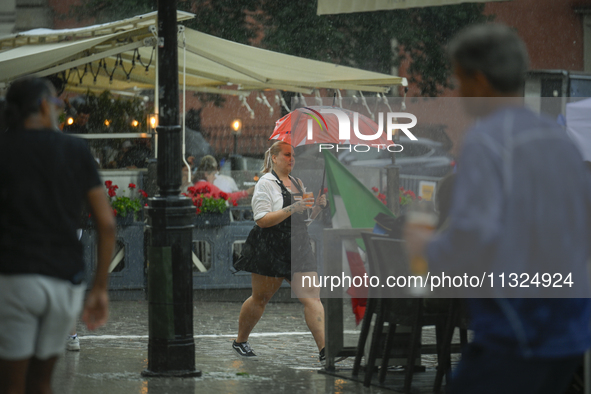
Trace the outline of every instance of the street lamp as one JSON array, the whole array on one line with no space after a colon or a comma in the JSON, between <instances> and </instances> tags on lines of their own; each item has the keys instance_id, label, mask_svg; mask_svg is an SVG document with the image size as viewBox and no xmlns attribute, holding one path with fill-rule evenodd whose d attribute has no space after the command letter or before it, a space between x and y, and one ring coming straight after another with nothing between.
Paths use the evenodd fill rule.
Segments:
<instances>
[{"instance_id":1,"label":"street lamp","mask_svg":"<svg viewBox=\"0 0 591 394\"><path fill-rule=\"evenodd\" d=\"M156 195L148 198L148 205L145 209L148 219L146 227L148 272L148 333L148 365L142 376L189 377L201 376L201 372L195 368L195 348L193 324L192 231L195 212L191 199L179 194L182 181L180 167L182 160L181 126L179 121L177 0L158 0L158 74L159 88L157 92L159 109L156 130L159 142L157 147L158 157L156 170L158 191Z\"/></svg>"},{"instance_id":2,"label":"street lamp","mask_svg":"<svg viewBox=\"0 0 591 394\"><path fill-rule=\"evenodd\" d=\"M234 155L237 155L237 138L241 133L242 126L242 122L240 119L236 119L232 121L231 125L232 131L233 129L234 141Z\"/></svg>"}]
</instances>

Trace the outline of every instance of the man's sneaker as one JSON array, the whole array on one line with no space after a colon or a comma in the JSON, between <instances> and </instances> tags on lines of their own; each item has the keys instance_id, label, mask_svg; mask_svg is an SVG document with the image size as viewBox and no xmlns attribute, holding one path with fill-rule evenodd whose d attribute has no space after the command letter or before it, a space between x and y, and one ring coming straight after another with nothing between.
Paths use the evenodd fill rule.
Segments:
<instances>
[{"instance_id":1,"label":"man's sneaker","mask_svg":"<svg viewBox=\"0 0 591 394\"><path fill-rule=\"evenodd\" d=\"M256 355L251 348L249 343L248 342L238 343L234 340L232 346L235 351L240 355L244 357L255 357Z\"/></svg>"},{"instance_id":2,"label":"man's sneaker","mask_svg":"<svg viewBox=\"0 0 591 394\"><path fill-rule=\"evenodd\" d=\"M66 349L69 351L80 351L80 344L79 339L77 335L73 336L68 336L67 344Z\"/></svg>"}]
</instances>

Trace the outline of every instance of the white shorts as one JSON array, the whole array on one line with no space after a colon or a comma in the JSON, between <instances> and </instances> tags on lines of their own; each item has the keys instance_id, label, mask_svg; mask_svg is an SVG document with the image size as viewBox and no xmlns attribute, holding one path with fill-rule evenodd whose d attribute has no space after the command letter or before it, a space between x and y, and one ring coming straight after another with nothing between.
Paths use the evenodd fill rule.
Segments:
<instances>
[{"instance_id":1,"label":"white shorts","mask_svg":"<svg viewBox=\"0 0 591 394\"><path fill-rule=\"evenodd\" d=\"M68 281L41 275L28 274L10 275L0 274L0 359L9 360L21 360L33 357L44 360L62 353L65 348L68 334L73 327L82 307L86 284L75 285Z\"/></svg>"}]
</instances>

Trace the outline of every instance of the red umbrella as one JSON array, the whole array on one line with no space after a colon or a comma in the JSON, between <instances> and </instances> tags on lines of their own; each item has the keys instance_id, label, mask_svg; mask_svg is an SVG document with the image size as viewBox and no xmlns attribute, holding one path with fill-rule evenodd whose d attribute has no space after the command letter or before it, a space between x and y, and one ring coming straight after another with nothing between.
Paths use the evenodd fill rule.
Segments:
<instances>
[{"instance_id":1,"label":"red umbrella","mask_svg":"<svg viewBox=\"0 0 591 394\"><path fill-rule=\"evenodd\" d=\"M391 145L393 141L389 141L383 127L379 127L373 120L357 112L333 106L311 106L296 109L277 121L273 133L269 139L285 141L293 146L299 146L307 144L326 143L359 145L357 144L375 145L373 144Z\"/></svg>"}]
</instances>

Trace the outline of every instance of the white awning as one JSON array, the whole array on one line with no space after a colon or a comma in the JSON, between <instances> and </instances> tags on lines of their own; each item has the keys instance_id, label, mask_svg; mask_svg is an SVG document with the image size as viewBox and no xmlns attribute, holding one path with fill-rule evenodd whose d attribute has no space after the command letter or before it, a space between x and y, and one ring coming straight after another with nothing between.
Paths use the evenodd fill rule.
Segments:
<instances>
[{"instance_id":1,"label":"white awning","mask_svg":"<svg viewBox=\"0 0 591 394\"><path fill-rule=\"evenodd\" d=\"M125 31L132 31L149 26L156 25L157 17L157 12L151 12L146 14L135 16L127 19L84 27L78 28L56 30L52 29L40 28L0 37L0 50L26 45L59 42L66 40L75 40L108 35ZM195 15L184 11L177 11L177 21L182 21L194 18Z\"/></svg>"},{"instance_id":2,"label":"white awning","mask_svg":"<svg viewBox=\"0 0 591 394\"><path fill-rule=\"evenodd\" d=\"M64 62L71 58L79 58L82 53L85 58L84 52L92 48L116 37L123 33L119 33L77 41L70 41L55 43L20 46L10 50L0 52L0 82L6 82L22 76L34 73L38 71Z\"/></svg>"},{"instance_id":3,"label":"white awning","mask_svg":"<svg viewBox=\"0 0 591 394\"><path fill-rule=\"evenodd\" d=\"M509 0L318 0L317 14L320 15L375 11L384 10L404 9L408 8L438 6L449 5L464 3L480 3L496 1L511 1Z\"/></svg>"},{"instance_id":4,"label":"white awning","mask_svg":"<svg viewBox=\"0 0 591 394\"><path fill-rule=\"evenodd\" d=\"M154 29L156 12L121 21L78 29L58 30L40 29L0 38L0 48L8 48L0 52L0 81L5 83L26 75L46 76L63 72L67 79L66 89L75 91L96 90L117 90L153 88L156 77L155 65L156 59ZM251 91L269 89L308 93L320 88L346 89L379 92L387 92L391 86L402 84L404 78L292 56L236 43L186 28L179 36L179 72L182 73L184 59L186 54L186 81L188 90L230 94L247 94ZM190 18L192 14L178 12L178 20Z\"/></svg>"}]
</instances>

